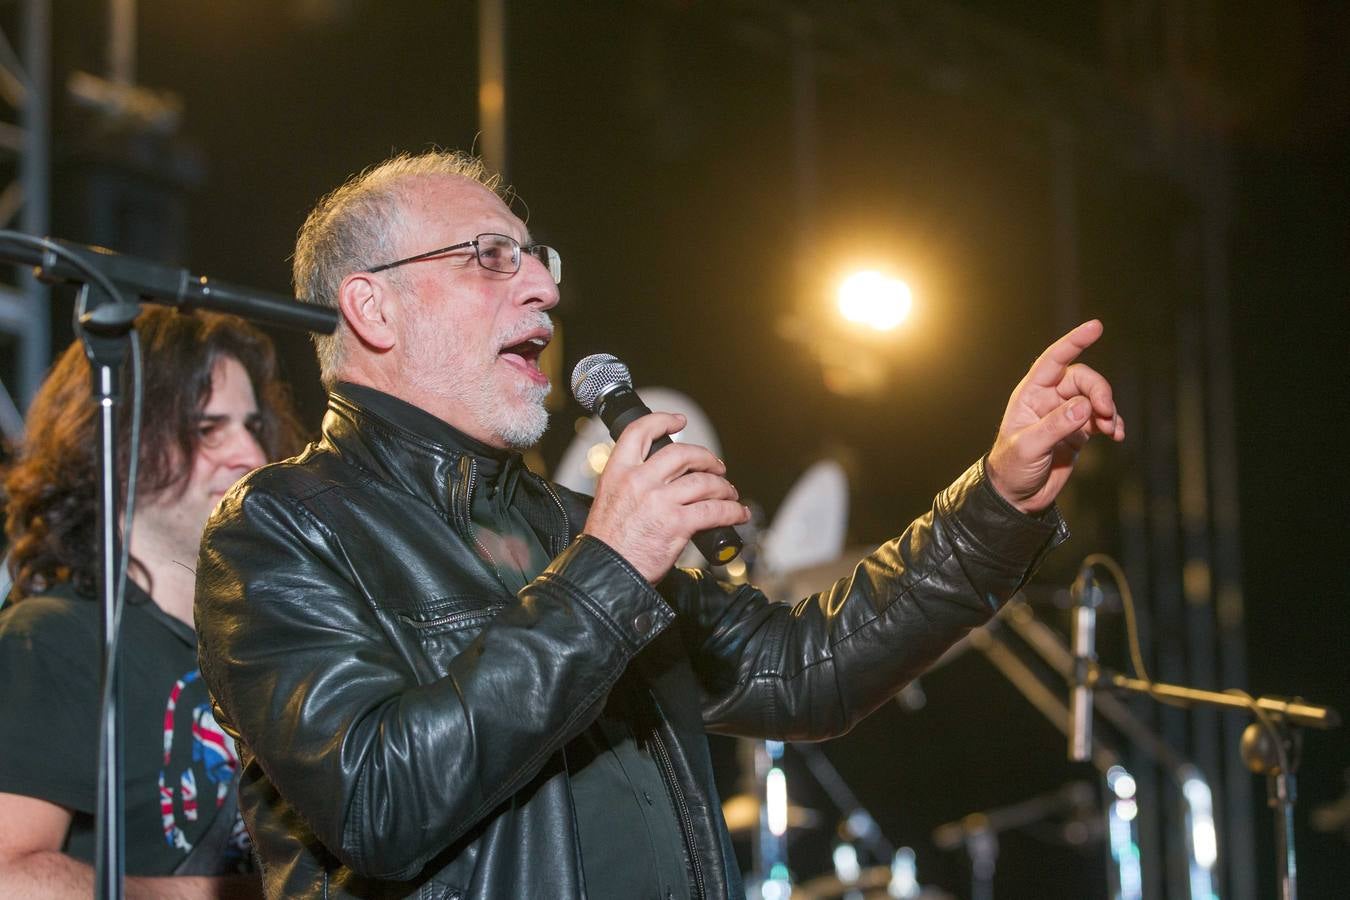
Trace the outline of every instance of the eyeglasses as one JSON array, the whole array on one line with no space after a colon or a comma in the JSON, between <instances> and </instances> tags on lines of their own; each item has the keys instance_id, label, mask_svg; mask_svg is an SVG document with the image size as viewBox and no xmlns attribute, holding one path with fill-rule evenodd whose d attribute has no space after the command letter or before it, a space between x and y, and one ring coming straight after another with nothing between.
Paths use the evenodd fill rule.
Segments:
<instances>
[{"instance_id":1,"label":"eyeglasses","mask_svg":"<svg viewBox=\"0 0 1350 900\"><path fill-rule=\"evenodd\" d=\"M557 251L550 246L534 243L523 245L509 236L495 233L481 233L473 240L429 251L366 269L367 273L376 273L409 263L437 257L458 250L473 248L479 264L486 269L505 274L514 274L520 270L522 252L529 254L543 264L556 284L561 280L561 258Z\"/></svg>"}]
</instances>

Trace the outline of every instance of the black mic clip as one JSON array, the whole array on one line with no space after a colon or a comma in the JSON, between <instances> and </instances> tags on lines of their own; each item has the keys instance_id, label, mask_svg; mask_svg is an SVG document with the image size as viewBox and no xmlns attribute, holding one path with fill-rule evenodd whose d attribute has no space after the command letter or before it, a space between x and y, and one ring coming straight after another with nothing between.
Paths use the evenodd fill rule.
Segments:
<instances>
[{"instance_id":1,"label":"black mic clip","mask_svg":"<svg viewBox=\"0 0 1350 900\"><path fill-rule=\"evenodd\" d=\"M1084 564L1070 587L1070 594L1073 607L1084 606L1095 610L1103 603L1104 593L1096 578L1093 566Z\"/></svg>"},{"instance_id":2,"label":"black mic clip","mask_svg":"<svg viewBox=\"0 0 1350 900\"><path fill-rule=\"evenodd\" d=\"M1072 607L1075 611L1080 609L1088 611L1094 620L1090 626L1094 634L1086 640L1089 646L1095 643L1095 612L1103 605L1104 593L1091 565L1085 565L1080 570L1070 588ZM1097 682L1098 670L1095 652L1089 651L1080 655L1077 651L1073 658L1073 665L1071 686L1094 688Z\"/></svg>"}]
</instances>

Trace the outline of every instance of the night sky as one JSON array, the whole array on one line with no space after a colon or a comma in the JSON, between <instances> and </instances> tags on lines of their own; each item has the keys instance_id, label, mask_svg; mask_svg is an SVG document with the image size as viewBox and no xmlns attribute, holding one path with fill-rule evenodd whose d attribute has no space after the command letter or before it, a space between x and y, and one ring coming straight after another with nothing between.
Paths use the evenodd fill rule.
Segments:
<instances>
[{"instance_id":1,"label":"night sky","mask_svg":"<svg viewBox=\"0 0 1350 900\"><path fill-rule=\"evenodd\" d=\"M817 62L816 204L804 222L795 188L792 69L784 38L790 4L677 2L563 3L509 1L507 178L518 190L534 236L559 248L566 262L560 317L567 365L592 351L612 352L629 362L639 383L677 388L698 399L717 426L733 481L771 513L805 466L829 453L844 459L852 477L851 543L880 542L927 508L934 494L989 447L1008 393L1036 353L1064 328L1055 306L1054 209L1045 122L943 60L942 48L885 50L882 26L851 39L829 31ZM1199 116L1227 140L1231 197L1228 277L1250 691L1294 696L1350 710L1344 648L1350 636L1350 568L1343 542L1350 498L1342 463L1346 438L1347 165L1350 161L1350 16L1341 4L1305 2L1232 12L1195 22L1198 63L1185 70L1197 96L1222 95ZM140 5L139 82L180 95L185 109L178 146L200 169L186 190L186 227L162 238L170 261L231 281L287 293L293 235L316 197L392 151L472 147L477 129L475 4L437 0L241 0L207 5L145 0ZM1058 785L1069 776L1060 738L982 661L969 654L924 681L931 703L918 715L887 707L828 750L895 842L918 846L923 878L963 893L964 861L924 843L935 824ZM1106 321L1106 339L1088 361L1127 382L1147 363L1154 326L1192 287L1169 228L1190 212L1183 190L1118 147L1120 135L1082 129L1078 162L1079 312ZM782 334L779 321L852 256L883 253L915 283L916 316L893 349L884 391L847 400L829 393L812 358ZM1054 2L1019 14L987 0L935 6L1008 35L1069 66L1109 70L1109 26L1128 7L1157 15L1156 4ZM1350 879L1346 842L1305 828L1310 810L1343 795L1350 748L1345 730L1307 735L1300 793L1299 859L1305 897L1336 897ZM1073 896L1093 891L1100 865L1018 834L1005 842L999 896ZM99 135L58 108L54 234L84 241L75 187ZM102 3L66 0L54 12L57 67L101 70ZM1129 448L1100 448L1067 506L1088 510L1142 459ZM278 333L288 375L307 422L316 426L322 399L306 340ZM1087 552L1116 549L1087 514L1076 539L1042 570L1041 584L1064 583ZM1124 129L1147 116L1148 95L1105 77ZM542 450L551 465L565 448L577 408L564 405ZM1259 896L1274 896L1267 813L1260 809ZM828 863L803 840L801 875L820 874ZM1160 66L1159 48L1136 52L1139 68ZM914 5L869 4L901 20ZM1046 870L1067 873L1049 890ZM827 3L797 5L825 16Z\"/></svg>"}]
</instances>

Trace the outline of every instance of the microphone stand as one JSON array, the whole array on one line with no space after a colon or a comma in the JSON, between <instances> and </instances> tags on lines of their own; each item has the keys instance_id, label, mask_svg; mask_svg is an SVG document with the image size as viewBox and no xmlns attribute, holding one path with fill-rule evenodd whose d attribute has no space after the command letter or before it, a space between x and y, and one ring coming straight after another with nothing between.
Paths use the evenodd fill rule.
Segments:
<instances>
[{"instance_id":1,"label":"microphone stand","mask_svg":"<svg viewBox=\"0 0 1350 900\"><path fill-rule=\"evenodd\" d=\"M91 390L100 413L97 418L100 552L100 585L103 676L100 730L97 811L99 825L95 853L96 891L100 897L121 898L124 867L122 731L119 727L120 675L116 662L121 588L125 574L121 565L121 543L117 526L117 410L122 398L121 369L126 356L133 321L140 308L115 294L79 318L78 323L90 363L92 381ZM85 302L91 293L87 283L80 289Z\"/></svg>"},{"instance_id":2,"label":"microphone stand","mask_svg":"<svg viewBox=\"0 0 1350 900\"><path fill-rule=\"evenodd\" d=\"M1203 784L1203 778L1195 764L1178 753L1144 722L1137 718L1121 700L1111 693L1094 697L1093 708L1132 744L1163 769L1172 786L1181 796L1187 808L1186 842L1187 872L1183 880L1169 886L1168 890L1182 896L1208 896L1209 891L1203 887L1211 876L1210 868L1197 853L1192 820L1198 811L1188 786L1198 777ZM1075 675L1075 657L1058 633L1036 618L1023 593L1011 601L994 621L1010 630L1038 655L1051 669L1071 682ZM1107 771L1098 760L1101 753L1099 742L1093 737L1093 761L1102 772ZM1117 878L1123 878L1125 874L1117 863Z\"/></svg>"},{"instance_id":3,"label":"microphone stand","mask_svg":"<svg viewBox=\"0 0 1350 900\"><path fill-rule=\"evenodd\" d=\"M118 718L120 687L117 659L120 602L126 573L121 563L123 542L130 535L119 535L117 524L117 412L122 392L120 374L140 304L130 297L188 309L200 308L233 314L258 322L332 333L338 320L334 310L190 275L186 269L177 269L92 247L0 229L0 261L34 266L37 278L80 285L77 326L90 362L93 398L98 405L98 468L103 678L100 728L95 867L95 897L119 900L123 897L124 867L122 739ZM128 460L138 459L139 447L128 446Z\"/></svg>"},{"instance_id":4,"label":"microphone stand","mask_svg":"<svg viewBox=\"0 0 1350 900\"><path fill-rule=\"evenodd\" d=\"M964 845L971 859L971 900L992 900L996 859L998 855L998 835L1007 831L1022 828L1069 811L1081 810L1092 806L1095 798L1095 789L1089 782L1072 782L1057 789L1016 803L980 812L971 813L956 821L939 826L933 833L934 844L941 850L953 850Z\"/></svg>"},{"instance_id":5,"label":"microphone stand","mask_svg":"<svg viewBox=\"0 0 1350 900\"><path fill-rule=\"evenodd\" d=\"M1243 733L1241 750L1244 761L1252 772L1267 775L1269 805L1274 810L1278 861L1281 900L1297 900L1297 882L1293 824L1295 797L1295 774L1301 742L1300 726L1327 729L1339 726L1341 717L1332 708L1272 697L1251 698L1245 695L1212 691L1127 677L1094 663L1088 667L1087 682L1090 689L1140 694L1158 701L1183 706L1199 704L1248 710L1257 719Z\"/></svg>"}]
</instances>

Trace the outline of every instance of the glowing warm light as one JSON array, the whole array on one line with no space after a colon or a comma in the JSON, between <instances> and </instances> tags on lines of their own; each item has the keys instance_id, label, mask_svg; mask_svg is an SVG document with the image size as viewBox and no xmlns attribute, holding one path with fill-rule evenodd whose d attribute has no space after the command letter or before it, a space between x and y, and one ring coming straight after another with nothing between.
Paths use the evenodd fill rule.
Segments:
<instances>
[{"instance_id":1,"label":"glowing warm light","mask_svg":"<svg viewBox=\"0 0 1350 900\"><path fill-rule=\"evenodd\" d=\"M603 472L612 451L612 445L602 442L594 445L587 451L586 456L587 462L593 473L597 476Z\"/></svg>"},{"instance_id":2,"label":"glowing warm light","mask_svg":"<svg viewBox=\"0 0 1350 900\"><path fill-rule=\"evenodd\" d=\"M845 320L882 332L893 330L908 316L912 306L912 293L910 287L902 280L885 275L878 271L862 271L849 276L840 285L837 296L839 311Z\"/></svg>"},{"instance_id":3,"label":"glowing warm light","mask_svg":"<svg viewBox=\"0 0 1350 900\"><path fill-rule=\"evenodd\" d=\"M726 566L726 572L730 579L738 582L743 580L747 575L747 567L744 561L738 558L730 563Z\"/></svg>"},{"instance_id":4,"label":"glowing warm light","mask_svg":"<svg viewBox=\"0 0 1350 900\"><path fill-rule=\"evenodd\" d=\"M786 832L788 815L786 783L785 775L781 769L774 767L768 772L766 780L766 794L767 822L769 830L774 836L781 836Z\"/></svg>"}]
</instances>

